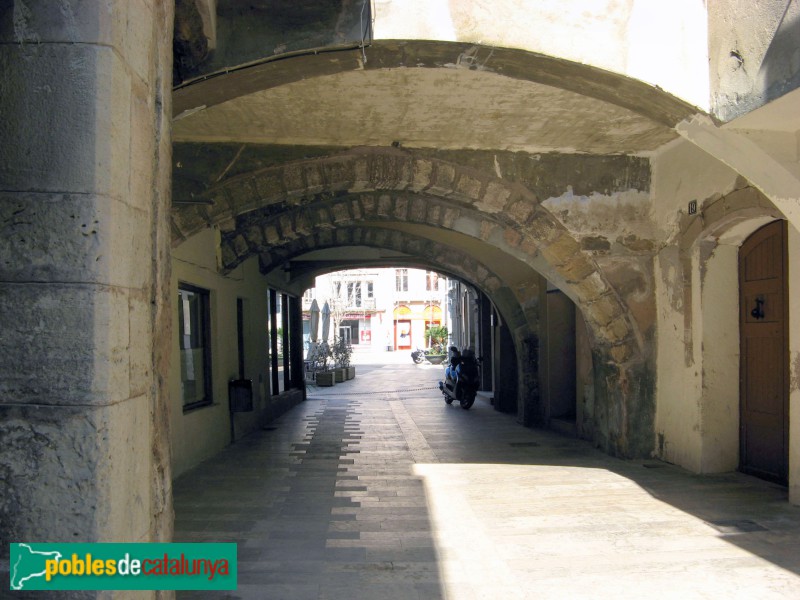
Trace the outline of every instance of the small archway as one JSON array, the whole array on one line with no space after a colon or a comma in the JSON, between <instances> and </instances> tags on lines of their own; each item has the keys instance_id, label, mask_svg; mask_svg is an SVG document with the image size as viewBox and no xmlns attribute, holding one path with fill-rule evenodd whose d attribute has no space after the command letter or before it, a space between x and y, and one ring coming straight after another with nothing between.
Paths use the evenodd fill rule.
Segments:
<instances>
[{"instance_id":1,"label":"small archway","mask_svg":"<svg viewBox=\"0 0 800 600\"><path fill-rule=\"evenodd\" d=\"M680 301L685 325L682 341L685 351L683 365L669 364L665 345L659 351L661 382L658 418L659 452L662 457L701 473L727 472L740 467L740 346L740 292L738 272L740 247L751 235L766 225L782 219L783 215L756 189L748 186L704 204L697 218L703 219L705 226L685 235L680 244L680 257L676 262L683 274L677 276L684 281L683 296L671 302ZM675 386L667 381L682 370L684 403L677 399ZM683 439L674 437L680 435L675 428L679 422L684 426Z\"/></svg>"}]
</instances>

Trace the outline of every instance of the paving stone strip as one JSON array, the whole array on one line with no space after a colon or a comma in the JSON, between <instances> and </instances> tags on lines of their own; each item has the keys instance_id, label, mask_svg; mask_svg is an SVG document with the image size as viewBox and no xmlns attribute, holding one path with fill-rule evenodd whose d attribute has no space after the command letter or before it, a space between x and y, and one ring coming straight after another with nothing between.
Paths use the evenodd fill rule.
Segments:
<instances>
[{"instance_id":1,"label":"paving stone strip","mask_svg":"<svg viewBox=\"0 0 800 600\"><path fill-rule=\"evenodd\" d=\"M736 473L700 477L655 460L621 461L596 450L588 442L518 425L513 416L499 413L481 398L469 412L445 404L433 386L441 370L400 363L363 366L347 394L317 394L259 432L246 437L175 481L176 541L229 541L238 543L239 589L228 593L179 592L178 598L214 598L322 600L630 599L757 598L761 600L800 598L800 508L788 505L784 488ZM420 387L411 395L385 391Z\"/></svg>"}]
</instances>

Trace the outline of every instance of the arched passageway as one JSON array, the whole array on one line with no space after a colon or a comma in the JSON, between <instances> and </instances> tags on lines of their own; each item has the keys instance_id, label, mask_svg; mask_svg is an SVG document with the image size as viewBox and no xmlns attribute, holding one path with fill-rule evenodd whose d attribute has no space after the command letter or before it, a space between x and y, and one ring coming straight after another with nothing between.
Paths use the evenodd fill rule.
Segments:
<instances>
[{"instance_id":1,"label":"arched passageway","mask_svg":"<svg viewBox=\"0 0 800 600\"><path fill-rule=\"evenodd\" d=\"M652 412L652 390L639 384L647 379L647 365L635 319L582 245L525 186L457 163L415 156L412 151L374 148L363 148L310 160L299 161L239 175L209 189L204 196L214 204L178 208L173 221L174 241L185 239L207 226L220 227L221 268L232 269L257 254L265 274L316 248L359 245L392 248L434 263L442 270L466 273L468 280L485 289L514 327L509 331L516 346L523 422L532 423L536 420L538 364L540 273L557 284L577 302L591 333L598 385L593 437L602 446L621 455L648 453L650 447Z\"/></svg>"}]
</instances>

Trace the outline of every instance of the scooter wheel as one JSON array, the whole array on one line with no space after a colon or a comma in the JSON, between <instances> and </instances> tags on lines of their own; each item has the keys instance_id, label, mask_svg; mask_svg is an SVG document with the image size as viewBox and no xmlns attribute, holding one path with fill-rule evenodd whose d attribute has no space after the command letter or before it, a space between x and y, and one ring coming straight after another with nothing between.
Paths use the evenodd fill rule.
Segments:
<instances>
[{"instance_id":1,"label":"scooter wheel","mask_svg":"<svg viewBox=\"0 0 800 600\"><path fill-rule=\"evenodd\" d=\"M460 400L460 405L462 409L467 410L473 406L475 399L475 395L468 395Z\"/></svg>"},{"instance_id":2,"label":"scooter wheel","mask_svg":"<svg viewBox=\"0 0 800 600\"><path fill-rule=\"evenodd\" d=\"M454 399L451 396L444 394L444 399L447 405L448 403L448 405L452 404Z\"/></svg>"}]
</instances>

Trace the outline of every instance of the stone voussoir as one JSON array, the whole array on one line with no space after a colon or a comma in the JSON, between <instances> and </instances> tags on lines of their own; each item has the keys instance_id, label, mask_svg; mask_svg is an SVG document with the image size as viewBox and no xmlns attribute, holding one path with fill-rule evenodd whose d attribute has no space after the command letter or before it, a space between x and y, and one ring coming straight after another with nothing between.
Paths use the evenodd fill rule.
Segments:
<instances>
[{"instance_id":1,"label":"stone voussoir","mask_svg":"<svg viewBox=\"0 0 800 600\"><path fill-rule=\"evenodd\" d=\"M416 159L412 163L412 178L410 184L409 189L415 192L420 192L429 188L432 184L434 167L430 160Z\"/></svg>"},{"instance_id":2,"label":"stone voussoir","mask_svg":"<svg viewBox=\"0 0 800 600\"><path fill-rule=\"evenodd\" d=\"M315 162L313 163L309 163L304 165L303 173L306 187L306 195L318 194L327 188L326 183L321 166Z\"/></svg>"},{"instance_id":3,"label":"stone voussoir","mask_svg":"<svg viewBox=\"0 0 800 600\"><path fill-rule=\"evenodd\" d=\"M405 220L407 217L409 204L409 200L406 196L400 195L395 197L394 217L400 220Z\"/></svg>"},{"instance_id":4,"label":"stone voussoir","mask_svg":"<svg viewBox=\"0 0 800 600\"><path fill-rule=\"evenodd\" d=\"M562 231L561 235L554 241L540 248L540 252L548 261L552 265L556 267L560 267L568 263L575 255L580 253L580 244L570 235L566 231Z\"/></svg>"},{"instance_id":5,"label":"stone voussoir","mask_svg":"<svg viewBox=\"0 0 800 600\"><path fill-rule=\"evenodd\" d=\"M404 189L410 185L412 177L412 166L409 158L403 155L378 155L373 157L370 164L371 179L374 189L389 189L393 190Z\"/></svg>"},{"instance_id":6,"label":"stone voussoir","mask_svg":"<svg viewBox=\"0 0 800 600\"><path fill-rule=\"evenodd\" d=\"M428 188L428 191L436 196L445 197L452 194L456 175L455 167L449 164L440 162L434 163L434 172L432 178L431 184Z\"/></svg>"},{"instance_id":7,"label":"stone voussoir","mask_svg":"<svg viewBox=\"0 0 800 600\"><path fill-rule=\"evenodd\" d=\"M493 180L487 184L484 193L475 204L476 208L489 213L499 213L503 211L511 198L513 193L509 187Z\"/></svg>"},{"instance_id":8,"label":"stone voussoir","mask_svg":"<svg viewBox=\"0 0 800 600\"><path fill-rule=\"evenodd\" d=\"M263 246L264 240L263 231L260 226L256 225L252 225L246 229L246 234L247 238L252 245L256 247L260 247Z\"/></svg>"},{"instance_id":9,"label":"stone voussoir","mask_svg":"<svg viewBox=\"0 0 800 600\"><path fill-rule=\"evenodd\" d=\"M209 197L213 204L204 206L207 218L209 223L214 225L230 219L235 218L235 214L232 208L226 188L218 188L209 193Z\"/></svg>"},{"instance_id":10,"label":"stone voussoir","mask_svg":"<svg viewBox=\"0 0 800 600\"><path fill-rule=\"evenodd\" d=\"M376 214L380 216L387 217L392 217L394 210L394 203L392 197L388 194L383 194L378 197L376 205Z\"/></svg>"},{"instance_id":11,"label":"stone voussoir","mask_svg":"<svg viewBox=\"0 0 800 600\"><path fill-rule=\"evenodd\" d=\"M427 214L426 221L431 224L439 224L441 218L442 212L442 208L439 203L432 202L428 203L427 210Z\"/></svg>"},{"instance_id":12,"label":"stone voussoir","mask_svg":"<svg viewBox=\"0 0 800 600\"><path fill-rule=\"evenodd\" d=\"M350 158L336 157L328 160L320 164L320 168L323 180L328 190L333 191L351 190L356 180L354 161Z\"/></svg>"},{"instance_id":13,"label":"stone voussoir","mask_svg":"<svg viewBox=\"0 0 800 600\"><path fill-rule=\"evenodd\" d=\"M559 272L566 278L568 282L575 282L584 280L597 270L594 262L581 253L576 255L559 269Z\"/></svg>"},{"instance_id":14,"label":"stone voussoir","mask_svg":"<svg viewBox=\"0 0 800 600\"><path fill-rule=\"evenodd\" d=\"M411 202L408 213L408 220L415 222L426 222L427 211L426 202L420 197L414 197Z\"/></svg>"},{"instance_id":15,"label":"stone voussoir","mask_svg":"<svg viewBox=\"0 0 800 600\"><path fill-rule=\"evenodd\" d=\"M239 234L234 237L233 242L233 247L238 257L246 257L249 253L250 249L246 239L243 235Z\"/></svg>"},{"instance_id":16,"label":"stone voussoir","mask_svg":"<svg viewBox=\"0 0 800 600\"><path fill-rule=\"evenodd\" d=\"M483 201L481 192L484 188L484 182L480 179L469 174L463 171L456 173L456 179L453 191L453 195L458 197L467 202L480 206ZM487 212L496 212L488 210Z\"/></svg>"},{"instance_id":17,"label":"stone voussoir","mask_svg":"<svg viewBox=\"0 0 800 600\"><path fill-rule=\"evenodd\" d=\"M608 285L598 271L594 271L581 281L575 284L573 289L575 290L579 298L582 303L589 303L597 301L602 296L608 293Z\"/></svg>"},{"instance_id":18,"label":"stone voussoir","mask_svg":"<svg viewBox=\"0 0 800 600\"><path fill-rule=\"evenodd\" d=\"M609 353L614 361L618 364L624 363L631 359L636 353L630 341L622 344L617 345L610 348Z\"/></svg>"},{"instance_id":19,"label":"stone voussoir","mask_svg":"<svg viewBox=\"0 0 800 600\"><path fill-rule=\"evenodd\" d=\"M462 215L459 209L450 207L446 207L442 216L441 225L445 228L453 230L456 222L460 219Z\"/></svg>"},{"instance_id":20,"label":"stone voussoir","mask_svg":"<svg viewBox=\"0 0 800 600\"><path fill-rule=\"evenodd\" d=\"M307 186L305 180L305 165L299 164L288 164L283 167L283 187L287 197L300 197L306 195Z\"/></svg>"},{"instance_id":21,"label":"stone voussoir","mask_svg":"<svg viewBox=\"0 0 800 600\"><path fill-rule=\"evenodd\" d=\"M253 180L256 193L258 195L260 206L265 206L279 202L286 198L287 194L283 186L283 170L278 168L271 168L262 171L254 176Z\"/></svg>"},{"instance_id":22,"label":"stone voussoir","mask_svg":"<svg viewBox=\"0 0 800 600\"><path fill-rule=\"evenodd\" d=\"M588 317L594 322L601 326L606 326L614 319L622 315L624 311L619 301L613 293L609 293L602 296L595 301L587 305L584 309Z\"/></svg>"},{"instance_id":23,"label":"stone voussoir","mask_svg":"<svg viewBox=\"0 0 800 600\"><path fill-rule=\"evenodd\" d=\"M291 216L286 214L280 214L278 220L278 222L283 239L292 239L296 237L294 226Z\"/></svg>"},{"instance_id":24,"label":"stone voussoir","mask_svg":"<svg viewBox=\"0 0 800 600\"><path fill-rule=\"evenodd\" d=\"M352 220L347 202L339 202L334 204L331 208L333 215L333 219L335 223L340 224L347 222Z\"/></svg>"},{"instance_id":25,"label":"stone voussoir","mask_svg":"<svg viewBox=\"0 0 800 600\"><path fill-rule=\"evenodd\" d=\"M367 156L359 156L352 159L352 166L354 178L350 191L356 193L366 191L371 191L375 189L374 184L370 176L370 162Z\"/></svg>"},{"instance_id":26,"label":"stone voussoir","mask_svg":"<svg viewBox=\"0 0 800 600\"><path fill-rule=\"evenodd\" d=\"M607 325L600 327L599 334L603 339L612 344L616 344L621 342L632 335L632 331L630 325L624 315L620 315L614 319Z\"/></svg>"},{"instance_id":27,"label":"stone voussoir","mask_svg":"<svg viewBox=\"0 0 800 600\"><path fill-rule=\"evenodd\" d=\"M268 224L264 227L264 231L266 242L269 245L275 246L279 244L281 240L281 237L276 225L274 224Z\"/></svg>"},{"instance_id":28,"label":"stone voussoir","mask_svg":"<svg viewBox=\"0 0 800 600\"><path fill-rule=\"evenodd\" d=\"M228 268L232 265L236 264L238 257L232 241L231 240L223 239L221 243L221 260L224 268Z\"/></svg>"},{"instance_id":29,"label":"stone voussoir","mask_svg":"<svg viewBox=\"0 0 800 600\"><path fill-rule=\"evenodd\" d=\"M191 237L195 233L210 225L207 218L201 210L199 206L181 206L180 208L173 210L171 216L173 225L184 239Z\"/></svg>"},{"instance_id":30,"label":"stone voussoir","mask_svg":"<svg viewBox=\"0 0 800 600\"><path fill-rule=\"evenodd\" d=\"M248 177L237 177L216 190L217 193L212 196L213 200L217 201L217 195L225 194L229 210L234 214L239 214L260 208L263 204L263 199L256 185L255 179Z\"/></svg>"}]
</instances>

